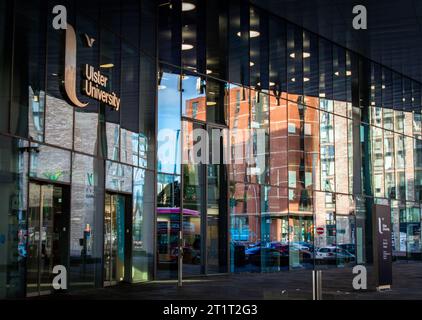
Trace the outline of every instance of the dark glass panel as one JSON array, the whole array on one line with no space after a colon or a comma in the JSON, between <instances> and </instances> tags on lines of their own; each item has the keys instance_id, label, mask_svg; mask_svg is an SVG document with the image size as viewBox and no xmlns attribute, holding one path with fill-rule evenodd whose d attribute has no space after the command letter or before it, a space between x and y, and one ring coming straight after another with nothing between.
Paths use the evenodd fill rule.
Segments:
<instances>
[{"instance_id":1,"label":"dark glass panel","mask_svg":"<svg viewBox=\"0 0 422 320\"><path fill-rule=\"evenodd\" d=\"M11 66L12 56L12 25L11 21L12 15L12 1L6 0L8 1L2 1L0 5L0 111L2 115L0 118L0 132L8 132L9 128L9 119L10 97Z\"/></svg>"},{"instance_id":2,"label":"dark glass panel","mask_svg":"<svg viewBox=\"0 0 422 320\"><path fill-rule=\"evenodd\" d=\"M288 93L294 95L303 95L303 59L309 59L310 55L309 51L305 54L303 50L303 32L300 28L295 26L291 24L287 24L287 83ZM296 98L292 97L291 99L289 95L289 100L293 100Z\"/></svg>"},{"instance_id":3,"label":"dark glass panel","mask_svg":"<svg viewBox=\"0 0 422 320\"><path fill-rule=\"evenodd\" d=\"M303 73L304 91L304 95L314 97L318 97L319 81L318 74L319 76L319 69L318 65L319 61L318 56L318 38L315 34L305 31L303 33Z\"/></svg>"},{"instance_id":4,"label":"dark glass panel","mask_svg":"<svg viewBox=\"0 0 422 320\"><path fill-rule=\"evenodd\" d=\"M67 99L64 98L63 91L65 49L63 45L65 41L65 32L59 31L54 29L51 23L49 23L47 33L47 87L46 98L45 121L45 141L50 144L57 145L66 148L71 149L73 144L73 119L74 107L68 103ZM49 12L52 12L53 8L57 3L53 1L49 1ZM70 6L67 10L71 10Z\"/></svg>"},{"instance_id":5,"label":"dark glass panel","mask_svg":"<svg viewBox=\"0 0 422 320\"><path fill-rule=\"evenodd\" d=\"M4 200L0 202L0 244L1 248L0 261L0 299L11 298L24 298L26 282L26 260L28 255L27 248L27 201L28 197L27 190L28 162L28 144L22 140L11 139L0 135L0 152L2 160L0 163L0 193Z\"/></svg>"},{"instance_id":6,"label":"dark glass panel","mask_svg":"<svg viewBox=\"0 0 422 320\"><path fill-rule=\"evenodd\" d=\"M226 94L227 87L225 82L218 81L208 77L206 87L206 118L208 122L224 124L226 123L228 98Z\"/></svg>"},{"instance_id":7,"label":"dark glass panel","mask_svg":"<svg viewBox=\"0 0 422 320\"><path fill-rule=\"evenodd\" d=\"M319 41L319 95L321 98L332 99L333 97L333 59L332 44L328 41L320 38Z\"/></svg>"},{"instance_id":8,"label":"dark glass panel","mask_svg":"<svg viewBox=\"0 0 422 320\"><path fill-rule=\"evenodd\" d=\"M99 122L99 102L93 98L83 97L78 100L90 103L84 108L75 108L74 133L74 146L75 150L91 154L96 154L100 150L100 154L105 155L104 144L100 143L98 139L100 128L104 129ZM86 64L92 66L95 70L99 70L99 57L100 50L99 33L97 25L93 21L88 19L81 15L76 17L76 24L75 29L78 35L82 35L77 37L77 64L80 68ZM83 34L87 34L91 38L97 39L92 48L87 46L85 38ZM82 85L82 72L77 72L77 84ZM104 116L101 117L102 121L104 121Z\"/></svg>"},{"instance_id":9,"label":"dark glass panel","mask_svg":"<svg viewBox=\"0 0 422 320\"><path fill-rule=\"evenodd\" d=\"M15 2L15 19L16 23L14 36L15 38L13 76L13 93L11 113L11 133L25 137L31 135L34 140L43 141L44 137L45 82L46 42L46 24L47 20L46 15L47 3L44 1L29 1L19 0Z\"/></svg>"},{"instance_id":10,"label":"dark glass panel","mask_svg":"<svg viewBox=\"0 0 422 320\"><path fill-rule=\"evenodd\" d=\"M341 101L346 101L346 57L344 48L334 45L333 48L333 99Z\"/></svg>"},{"instance_id":11,"label":"dark glass panel","mask_svg":"<svg viewBox=\"0 0 422 320\"><path fill-rule=\"evenodd\" d=\"M257 30L250 30L250 18L249 3L238 0L229 0L229 34L228 38L229 44L229 81L238 84L249 85L250 81L250 62L254 62L249 60L249 41L251 32Z\"/></svg>"},{"instance_id":12,"label":"dark glass panel","mask_svg":"<svg viewBox=\"0 0 422 320\"><path fill-rule=\"evenodd\" d=\"M139 165L153 170L156 166L155 161L155 155L156 151L155 147L156 141L156 111L159 118L162 111L157 111L156 105L157 91L157 73L156 60L141 53L140 62L141 71L140 74L140 86L139 95L143 98L139 98L139 118L139 152L140 160ZM176 102L180 101L180 92L174 106L176 114L174 119L179 120L178 115L180 116L180 104ZM177 124L178 120L174 123Z\"/></svg>"},{"instance_id":13,"label":"dark glass panel","mask_svg":"<svg viewBox=\"0 0 422 320\"><path fill-rule=\"evenodd\" d=\"M160 0L158 4L158 15L160 18L158 24L159 31L158 40L159 60L177 66L181 66L182 33L181 18L182 8L181 6L182 0Z\"/></svg>"},{"instance_id":14,"label":"dark glass panel","mask_svg":"<svg viewBox=\"0 0 422 320\"><path fill-rule=\"evenodd\" d=\"M217 0L215 1L206 1L206 19L207 23L206 28L206 73L214 77L221 79L227 79L227 41L228 19L228 1L224 0Z\"/></svg>"},{"instance_id":15,"label":"dark glass panel","mask_svg":"<svg viewBox=\"0 0 422 320\"><path fill-rule=\"evenodd\" d=\"M272 82L275 84L271 91L271 94L275 95L279 100L284 92L284 98L286 98L287 87L286 60L286 29L284 20L279 19L271 15L269 18L269 37L271 40L269 44L269 63L270 83Z\"/></svg>"}]
</instances>

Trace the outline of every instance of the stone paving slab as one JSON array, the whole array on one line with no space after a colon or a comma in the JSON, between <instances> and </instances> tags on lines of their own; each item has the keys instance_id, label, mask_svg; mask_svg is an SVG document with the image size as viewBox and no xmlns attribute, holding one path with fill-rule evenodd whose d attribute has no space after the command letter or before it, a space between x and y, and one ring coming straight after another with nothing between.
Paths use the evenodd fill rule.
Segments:
<instances>
[{"instance_id":1,"label":"stone paving slab","mask_svg":"<svg viewBox=\"0 0 422 320\"><path fill-rule=\"evenodd\" d=\"M260 300L264 299L275 300L283 300L287 299L298 300L307 300L312 299L312 270L296 270L274 273L261 274L257 273L248 273L192 278L187 279L182 287L178 288L176 282L164 282L156 281L140 284L122 284L112 287L97 289L93 289L39 298L37 299L74 299L161 300ZM327 269L322 271L323 277L323 300L386 300L393 299L422 300L422 262L395 262L393 266L393 285L391 291L377 292L374 285L374 277L372 268L368 266L368 289L364 291L355 291L352 287L352 280L354 276L351 268L335 269Z\"/></svg>"}]
</instances>

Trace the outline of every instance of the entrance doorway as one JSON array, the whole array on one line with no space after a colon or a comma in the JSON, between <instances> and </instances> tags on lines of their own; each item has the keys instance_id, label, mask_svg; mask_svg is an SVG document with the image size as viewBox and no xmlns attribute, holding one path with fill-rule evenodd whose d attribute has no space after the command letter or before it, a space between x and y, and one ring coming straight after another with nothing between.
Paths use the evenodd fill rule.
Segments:
<instances>
[{"instance_id":1,"label":"entrance doorway","mask_svg":"<svg viewBox=\"0 0 422 320\"><path fill-rule=\"evenodd\" d=\"M104 286L114 285L123 281L130 282L131 278L132 224L131 207L131 196L114 193L106 193L105 198L104 231Z\"/></svg>"},{"instance_id":2,"label":"entrance doorway","mask_svg":"<svg viewBox=\"0 0 422 320\"><path fill-rule=\"evenodd\" d=\"M43 294L50 294L53 290L52 283L55 276L52 271L54 266L61 265L68 269L69 246L70 198L69 187L31 182L29 188L28 237L27 278L27 296L35 296Z\"/></svg>"}]
</instances>

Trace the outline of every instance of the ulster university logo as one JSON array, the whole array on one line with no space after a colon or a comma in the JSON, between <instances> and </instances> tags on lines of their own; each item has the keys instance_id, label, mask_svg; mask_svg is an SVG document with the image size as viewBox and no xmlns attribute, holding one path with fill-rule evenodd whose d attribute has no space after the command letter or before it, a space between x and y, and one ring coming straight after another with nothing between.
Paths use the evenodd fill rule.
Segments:
<instances>
[{"instance_id":1,"label":"ulster university logo","mask_svg":"<svg viewBox=\"0 0 422 320\"><path fill-rule=\"evenodd\" d=\"M83 79L82 92L85 96L92 98L108 105L117 111L120 109L120 103L121 99L113 92L107 92L107 85L109 81L108 77L102 74L100 70L97 70L92 66L85 64L82 68ZM75 29L69 24L67 24L65 44L65 70L64 85L66 94L68 98L74 106L82 108L86 107L89 103L82 102L78 99L76 90L77 86L77 42ZM91 38L85 34L85 37L90 48L94 46L95 39Z\"/></svg>"}]
</instances>

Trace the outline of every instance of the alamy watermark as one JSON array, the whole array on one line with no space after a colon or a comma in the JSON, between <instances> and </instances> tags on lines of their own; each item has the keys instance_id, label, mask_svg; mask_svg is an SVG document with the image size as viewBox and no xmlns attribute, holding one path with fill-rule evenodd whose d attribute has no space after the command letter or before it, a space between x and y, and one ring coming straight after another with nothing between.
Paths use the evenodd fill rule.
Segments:
<instances>
[{"instance_id":1,"label":"alamy watermark","mask_svg":"<svg viewBox=\"0 0 422 320\"><path fill-rule=\"evenodd\" d=\"M160 164L173 165L181 161L182 164L244 164L253 165L259 170L265 169L266 158L268 154L268 131L260 128L252 129L218 129L206 130L201 128L197 128L189 130L177 130L166 128L158 131L157 142L158 140L158 149L157 154Z\"/></svg>"}]
</instances>

